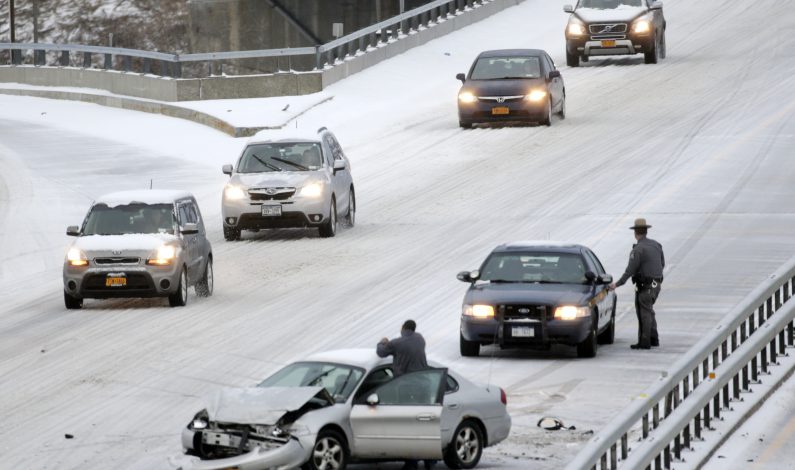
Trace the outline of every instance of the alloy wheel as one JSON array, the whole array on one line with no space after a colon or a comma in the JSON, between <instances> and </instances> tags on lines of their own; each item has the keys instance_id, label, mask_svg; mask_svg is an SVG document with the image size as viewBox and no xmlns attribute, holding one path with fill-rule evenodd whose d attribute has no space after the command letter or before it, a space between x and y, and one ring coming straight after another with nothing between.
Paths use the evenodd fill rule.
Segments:
<instances>
[{"instance_id":1,"label":"alloy wheel","mask_svg":"<svg viewBox=\"0 0 795 470\"><path fill-rule=\"evenodd\" d=\"M472 462L478 455L480 444L477 434L471 427L466 426L461 429L456 437L456 452L461 462L466 464Z\"/></svg>"},{"instance_id":2,"label":"alloy wheel","mask_svg":"<svg viewBox=\"0 0 795 470\"><path fill-rule=\"evenodd\" d=\"M313 451L313 462L316 468L320 470L335 470L341 468L343 463L344 455L341 444L335 439L331 437L325 437L318 440Z\"/></svg>"}]
</instances>

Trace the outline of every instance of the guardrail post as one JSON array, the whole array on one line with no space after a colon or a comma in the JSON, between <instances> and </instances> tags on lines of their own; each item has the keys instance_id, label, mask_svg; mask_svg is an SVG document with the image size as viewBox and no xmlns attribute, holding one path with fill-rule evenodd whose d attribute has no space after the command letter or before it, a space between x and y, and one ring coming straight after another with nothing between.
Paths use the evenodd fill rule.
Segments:
<instances>
[{"instance_id":1,"label":"guardrail post","mask_svg":"<svg viewBox=\"0 0 795 470\"><path fill-rule=\"evenodd\" d=\"M70 62L70 58L69 51L61 51L61 55L59 60L59 64L64 67L69 66Z\"/></svg>"},{"instance_id":2,"label":"guardrail post","mask_svg":"<svg viewBox=\"0 0 795 470\"><path fill-rule=\"evenodd\" d=\"M770 346L770 362L774 364L778 363L777 362L777 353L776 342L776 338L774 337L769 344Z\"/></svg>"},{"instance_id":3,"label":"guardrail post","mask_svg":"<svg viewBox=\"0 0 795 470\"><path fill-rule=\"evenodd\" d=\"M376 47L377 45L376 33L375 32L371 32L369 36L369 40L368 49L371 47Z\"/></svg>"},{"instance_id":4,"label":"guardrail post","mask_svg":"<svg viewBox=\"0 0 795 470\"><path fill-rule=\"evenodd\" d=\"M649 428L649 418L648 413L643 414L642 423L642 436L644 439L648 437L650 429Z\"/></svg>"},{"instance_id":5,"label":"guardrail post","mask_svg":"<svg viewBox=\"0 0 795 470\"><path fill-rule=\"evenodd\" d=\"M624 433L621 438L621 456L622 460L626 460L628 456L628 437L627 433Z\"/></svg>"},{"instance_id":6,"label":"guardrail post","mask_svg":"<svg viewBox=\"0 0 795 470\"><path fill-rule=\"evenodd\" d=\"M768 373L768 369L767 348L765 347L760 351L761 361L761 369L763 373Z\"/></svg>"},{"instance_id":7,"label":"guardrail post","mask_svg":"<svg viewBox=\"0 0 795 470\"><path fill-rule=\"evenodd\" d=\"M734 393L733 395L735 400L739 400L740 396L740 372L739 372L733 376L733 389Z\"/></svg>"},{"instance_id":8,"label":"guardrail post","mask_svg":"<svg viewBox=\"0 0 795 470\"><path fill-rule=\"evenodd\" d=\"M160 66L160 73L159 75L164 77L169 75L168 74L168 64L169 63L164 60L160 60L159 62Z\"/></svg>"},{"instance_id":9,"label":"guardrail post","mask_svg":"<svg viewBox=\"0 0 795 470\"><path fill-rule=\"evenodd\" d=\"M730 407L730 393L729 386L728 382L724 385L723 390L723 404L724 408L729 409Z\"/></svg>"},{"instance_id":10,"label":"guardrail post","mask_svg":"<svg viewBox=\"0 0 795 470\"><path fill-rule=\"evenodd\" d=\"M108 53L104 54L104 61L103 68L107 70L108 69L112 69L113 67L113 58L112 54Z\"/></svg>"},{"instance_id":11,"label":"guardrail post","mask_svg":"<svg viewBox=\"0 0 795 470\"><path fill-rule=\"evenodd\" d=\"M365 40L365 36L363 36L359 38L358 47L358 51L364 52L366 51Z\"/></svg>"},{"instance_id":12,"label":"guardrail post","mask_svg":"<svg viewBox=\"0 0 795 470\"><path fill-rule=\"evenodd\" d=\"M775 311L773 307L773 297L769 297L766 302L766 313L765 320L769 319L773 314Z\"/></svg>"},{"instance_id":13,"label":"guardrail post","mask_svg":"<svg viewBox=\"0 0 795 470\"><path fill-rule=\"evenodd\" d=\"M719 351L720 350L716 349L713 352L712 357L713 361L712 366L713 370L717 369L720 363L719 356Z\"/></svg>"},{"instance_id":14,"label":"guardrail post","mask_svg":"<svg viewBox=\"0 0 795 470\"><path fill-rule=\"evenodd\" d=\"M322 52L320 51L320 47L316 47L315 50L315 65L317 70L322 70L324 65L323 63Z\"/></svg>"},{"instance_id":15,"label":"guardrail post","mask_svg":"<svg viewBox=\"0 0 795 470\"><path fill-rule=\"evenodd\" d=\"M45 51L43 50L34 50L34 65L37 66L41 66L46 65Z\"/></svg>"},{"instance_id":16,"label":"guardrail post","mask_svg":"<svg viewBox=\"0 0 795 470\"><path fill-rule=\"evenodd\" d=\"M681 459L681 443L682 439L680 434L677 434L674 440L674 456L677 460Z\"/></svg>"},{"instance_id":17,"label":"guardrail post","mask_svg":"<svg viewBox=\"0 0 795 470\"><path fill-rule=\"evenodd\" d=\"M125 72L129 72L131 68L131 57L127 55L126 55L122 57L123 61L123 71Z\"/></svg>"},{"instance_id":18,"label":"guardrail post","mask_svg":"<svg viewBox=\"0 0 795 470\"><path fill-rule=\"evenodd\" d=\"M615 442L611 447L611 453L610 458L611 464L610 468L614 469L617 468L617 463L618 459L617 452L617 445Z\"/></svg>"},{"instance_id":19,"label":"guardrail post","mask_svg":"<svg viewBox=\"0 0 795 470\"><path fill-rule=\"evenodd\" d=\"M795 345L795 327L791 321L787 326L788 340L789 347Z\"/></svg>"},{"instance_id":20,"label":"guardrail post","mask_svg":"<svg viewBox=\"0 0 795 470\"><path fill-rule=\"evenodd\" d=\"M172 62L172 77L175 78L181 78L181 64L182 63L177 60Z\"/></svg>"},{"instance_id":21,"label":"guardrail post","mask_svg":"<svg viewBox=\"0 0 795 470\"><path fill-rule=\"evenodd\" d=\"M686 449L690 449L691 447L690 423L688 423L686 427L684 429L683 435L684 441L684 445ZM698 417L695 418L698 419Z\"/></svg>"},{"instance_id":22,"label":"guardrail post","mask_svg":"<svg viewBox=\"0 0 795 470\"><path fill-rule=\"evenodd\" d=\"M735 352L738 347L738 337L737 332L736 330L732 332L731 339L731 353Z\"/></svg>"},{"instance_id":23,"label":"guardrail post","mask_svg":"<svg viewBox=\"0 0 795 470\"><path fill-rule=\"evenodd\" d=\"M720 419L720 391L718 391L718 392L713 398L713 411L712 409L715 418Z\"/></svg>"},{"instance_id":24,"label":"guardrail post","mask_svg":"<svg viewBox=\"0 0 795 470\"><path fill-rule=\"evenodd\" d=\"M603 453L600 459L601 463L601 467L602 469L606 469L607 467L607 453Z\"/></svg>"},{"instance_id":25,"label":"guardrail post","mask_svg":"<svg viewBox=\"0 0 795 470\"><path fill-rule=\"evenodd\" d=\"M696 439L701 439L701 423L702 419L701 417L701 413L698 413L695 417L694 423L695 425L694 431Z\"/></svg>"},{"instance_id":26,"label":"guardrail post","mask_svg":"<svg viewBox=\"0 0 795 470\"><path fill-rule=\"evenodd\" d=\"M744 391L748 391L750 386L749 381L748 366L747 364L743 367L742 372L742 386Z\"/></svg>"},{"instance_id":27,"label":"guardrail post","mask_svg":"<svg viewBox=\"0 0 795 470\"><path fill-rule=\"evenodd\" d=\"M11 52L11 61L12 65L21 65L22 63L22 51L17 49L12 49Z\"/></svg>"},{"instance_id":28,"label":"guardrail post","mask_svg":"<svg viewBox=\"0 0 795 470\"><path fill-rule=\"evenodd\" d=\"M151 59L147 58L143 58L142 73L145 74L150 74L151 70Z\"/></svg>"},{"instance_id":29,"label":"guardrail post","mask_svg":"<svg viewBox=\"0 0 795 470\"><path fill-rule=\"evenodd\" d=\"M689 388L690 381L690 377L691 376L687 375L683 378L683 399L686 399L690 392L690 386Z\"/></svg>"},{"instance_id":30,"label":"guardrail post","mask_svg":"<svg viewBox=\"0 0 795 470\"><path fill-rule=\"evenodd\" d=\"M92 54L89 52L83 52L83 62L82 67L85 68L91 68L92 66Z\"/></svg>"},{"instance_id":31,"label":"guardrail post","mask_svg":"<svg viewBox=\"0 0 795 470\"><path fill-rule=\"evenodd\" d=\"M710 404L711 403L707 402L704 409L704 415L703 419L704 423L704 427L707 429L710 429L711 415L710 408ZM700 433L697 433L700 438Z\"/></svg>"},{"instance_id":32,"label":"guardrail post","mask_svg":"<svg viewBox=\"0 0 795 470\"><path fill-rule=\"evenodd\" d=\"M652 419L653 429L655 429L659 426L660 418L659 407L659 403L655 403L653 409L653 414Z\"/></svg>"}]
</instances>

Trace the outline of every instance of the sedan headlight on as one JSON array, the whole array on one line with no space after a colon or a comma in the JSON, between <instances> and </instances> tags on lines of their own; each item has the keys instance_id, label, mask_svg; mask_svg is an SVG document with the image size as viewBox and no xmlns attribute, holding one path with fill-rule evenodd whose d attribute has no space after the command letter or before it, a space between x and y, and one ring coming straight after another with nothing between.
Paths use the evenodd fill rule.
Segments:
<instances>
[{"instance_id":1,"label":"sedan headlight on","mask_svg":"<svg viewBox=\"0 0 795 470\"><path fill-rule=\"evenodd\" d=\"M303 197L307 197L314 198L321 196L323 192L323 184L318 182L314 182L306 184L302 187L300 195Z\"/></svg>"},{"instance_id":2,"label":"sedan headlight on","mask_svg":"<svg viewBox=\"0 0 795 470\"><path fill-rule=\"evenodd\" d=\"M224 198L230 200L240 200L246 198L246 192L241 187L234 185L227 185L224 190Z\"/></svg>"},{"instance_id":3,"label":"sedan headlight on","mask_svg":"<svg viewBox=\"0 0 795 470\"><path fill-rule=\"evenodd\" d=\"M88 266L88 261L86 256L83 251L76 247L73 247L68 250L67 256L67 260L70 266Z\"/></svg>"},{"instance_id":4,"label":"sedan headlight on","mask_svg":"<svg viewBox=\"0 0 795 470\"><path fill-rule=\"evenodd\" d=\"M584 24L580 21L576 19L572 18L568 24L566 31L568 37L577 37L585 35L586 32Z\"/></svg>"},{"instance_id":5,"label":"sedan headlight on","mask_svg":"<svg viewBox=\"0 0 795 470\"><path fill-rule=\"evenodd\" d=\"M463 315L478 318L494 318L494 307L490 305L474 304L475 305L464 304L463 307Z\"/></svg>"},{"instance_id":6,"label":"sedan headlight on","mask_svg":"<svg viewBox=\"0 0 795 470\"><path fill-rule=\"evenodd\" d=\"M651 29L651 21L646 18L642 18L637 20L633 24L633 32L639 34L643 34L650 33Z\"/></svg>"},{"instance_id":7,"label":"sedan headlight on","mask_svg":"<svg viewBox=\"0 0 795 470\"><path fill-rule=\"evenodd\" d=\"M147 260L147 264L151 265L155 265L162 266L169 265L173 262L176 257L177 251L175 246L171 245L163 245L159 247L154 257Z\"/></svg>"},{"instance_id":8,"label":"sedan headlight on","mask_svg":"<svg viewBox=\"0 0 795 470\"><path fill-rule=\"evenodd\" d=\"M467 104L476 102L477 98L473 93L469 92L463 92L458 95L459 102L463 103L467 103Z\"/></svg>"},{"instance_id":9,"label":"sedan headlight on","mask_svg":"<svg viewBox=\"0 0 795 470\"><path fill-rule=\"evenodd\" d=\"M547 92L543 90L532 90L532 91L524 97L528 101L535 102L539 102L543 100L547 97Z\"/></svg>"},{"instance_id":10,"label":"sedan headlight on","mask_svg":"<svg viewBox=\"0 0 795 470\"><path fill-rule=\"evenodd\" d=\"M589 307L567 306L560 306L555 309L554 314L554 318L561 320L574 320L578 318L582 318L590 316L590 311Z\"/></svg>"}]
</instances>

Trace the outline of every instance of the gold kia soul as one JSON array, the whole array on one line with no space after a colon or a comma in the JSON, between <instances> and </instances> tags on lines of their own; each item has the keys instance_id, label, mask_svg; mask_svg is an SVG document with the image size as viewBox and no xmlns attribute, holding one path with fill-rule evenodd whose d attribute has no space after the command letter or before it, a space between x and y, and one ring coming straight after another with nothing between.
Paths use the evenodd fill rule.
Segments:
<instances>
[{"instance_id":1,"label":"gold kia soul","mask_svg":"<svg viewBox=\"0 0 795 470\"><path fill-rule=\"evenodd\" d=\"M213 293L213 258L211 245L207 238L201 214L195 198L189 192L165 190L115 192L98 198L92 205L82 225L67 227L67 235L77 237L67 251L63 269L64 297L66 309L80 309L85 298L167 297L171 306L183 306L187 303L189 286L194 286L197 295L205 298Z\"/></svg>"}]
</instances>

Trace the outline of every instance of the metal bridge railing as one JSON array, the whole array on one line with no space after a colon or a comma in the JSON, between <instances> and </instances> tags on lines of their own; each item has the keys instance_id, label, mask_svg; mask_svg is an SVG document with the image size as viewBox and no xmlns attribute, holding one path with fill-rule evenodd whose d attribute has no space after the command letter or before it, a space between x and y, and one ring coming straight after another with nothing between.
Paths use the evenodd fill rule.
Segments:
<instances>
[{"instance_id":1,"label":"metal bridge railing","mask_svg":"<svg viewBox=\"0 0 795 470\"><path fill-rule=\"evenodd\" d=\"M740 399L740 392L749 392L751 383L758 383L760 373L767 373L771 363L775 363L779 354L785 354L786 347L795 345L795 300L792 299L795 287L795 258L792 258L730 311L712 333L700 341L673 366L668 376L650 388L589 441L568 466L568 470L625 468L636 469L654 467L658 469L671 467L673 459L680 459L682 451L689 448L693 438L701 438L704 430L710 428L712 419L719 419L722 411L728 409L732 401ZM639 432L640 440L629 447L629 437L632 432Z\"/></svg>"},{"instance_id":2,"label":"metal bridge railing","mask_svg":"<svg viewBox=\"0 0 795 470\"><path fill-rule=\"evenodd\" d=\"M314 56L307 70L321 70L328 66L333 66L349 57L364 53L409 34L445 21L449 17L484 4L509 0L436 0L429 3L355 32L318 46L259 50L186 54L172 54L131 49L72 44L16 43L0 43L0 50L9 50L10 65L20 65L28 63L38 66L73 66L149 74L177 78L183 77L183 68L192 65L191 74L195 76L208 76L224 74L235 67L224 68L225 63L247 59L277 59L275 70L280 72L278 58L286 57L290 63L287 70L293 71L292 57ZM58 52L56 61L47 62L47 52ZM33 51L32 58L28 51ZM203 62L207 66L199 66Z\"/></svg>"}]
</instances>

